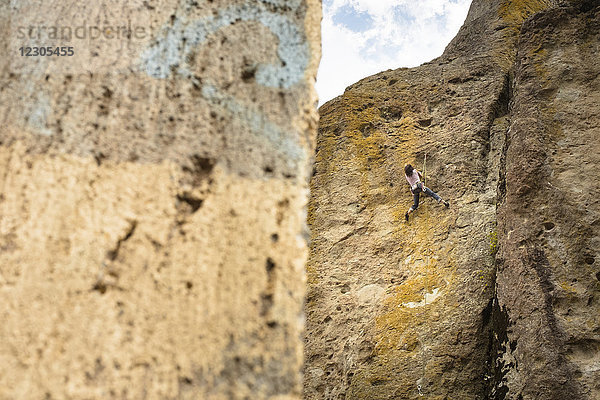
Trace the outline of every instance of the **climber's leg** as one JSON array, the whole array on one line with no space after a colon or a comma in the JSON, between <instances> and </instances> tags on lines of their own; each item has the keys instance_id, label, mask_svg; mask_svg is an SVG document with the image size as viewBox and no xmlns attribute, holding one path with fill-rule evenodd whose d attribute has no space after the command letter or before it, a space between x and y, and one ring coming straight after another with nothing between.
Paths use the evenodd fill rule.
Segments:
<instances>
[{"instance_id":1,"label":"climber's leg","mask_svg":"<svg viewBox=\"0 0 600 400\"><path fill-rule=\"evenodd\" d=\"M443 203L446 207L449 207L449 202L442 199L438 194L434 192L430 189L426 187L424 187L424 193L433 198L439 203Z\"/></svg>"},{"instance_id":2,"label":"climber's leg","mask_svg":"<svg viewBox=\"0 0 600 400\"><path fill-rule=\"evenodd\" d=\"M424 193L430 197L434 198L438 203L441 201L441 197L430 189L426 187L424 187Z\"/></svg>"},{"instance_id":3,"label":"climber's leg","mask_svg":"<svg viewBox=\"0 0 600 400\"><path fill-rule=\"evenodd\" d=\"M419 203L421 188L419 187L413 191L413 200L414 200L413 204L405 215L405 218L408 222L409 216L409 214L416 210L418 208L419 204Z\"/></svg>"}]
</instances>

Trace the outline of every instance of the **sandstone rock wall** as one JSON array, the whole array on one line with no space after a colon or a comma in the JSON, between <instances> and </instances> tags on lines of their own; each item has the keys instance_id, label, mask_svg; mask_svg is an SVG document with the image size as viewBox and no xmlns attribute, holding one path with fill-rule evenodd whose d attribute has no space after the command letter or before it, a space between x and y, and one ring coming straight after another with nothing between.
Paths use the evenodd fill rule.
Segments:
<instances>
[{"instance_id":1,"label":"sandstone rock wall","mask_svg":"<svg viewBox=\"0 0 600 400\"><path fill-rule=\"evenodd\" d=\"M314 0L81 2L57 1L1 2L0 47L5 55L0 62L0 399L167 399L300 398L301 382L305 244L305 207L316 122L314 80L320 52L319 39L320 3ZM73 46L73 57L20 57L19 46Z\"/></svg>"},{"instance_id":2,"label":"sandstone rock wall","mask_svg":"<svg viewBox=\"0 0 600 400\"><path fill-rule=\"evenodd\" d=\"M498 304L507 320L499 365L502 369L508 398L542 399L549 398L595 399L600 397L600 169L600 111L600 66L597 61L600 50L600 8L591 1L572 6L553 9L537 14L523 26L515 70L514 96L507 142L504 189L499 210Z\"/></svg>"},{"instance_id":3,"label":"sandstone rock wall","mask_svg":"<svg viewBox=\"0 0 600 400\"><path fill-rule=\"evenodd\" d=\"M598 397L597 238L597 133L597 63L592 60L598 49L597 20L598 5L594 2L508 1L474 1L464 26L441 57L417 68L385 71L357 83L322 107L309 207L312 240L308 268L305 397L309 399L593 399ZM451 202L449 211L427 198L407 224L403 214L413 202L401 171L406 161L422 169L427 154L427 185Z\"/></svg>"}]
</instances>

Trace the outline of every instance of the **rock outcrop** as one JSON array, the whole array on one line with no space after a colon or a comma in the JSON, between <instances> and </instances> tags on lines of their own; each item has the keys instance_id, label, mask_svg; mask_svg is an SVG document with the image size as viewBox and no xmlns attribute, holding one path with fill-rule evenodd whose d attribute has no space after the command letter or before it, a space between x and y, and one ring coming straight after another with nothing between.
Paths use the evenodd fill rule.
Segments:
<instances>
[{"instance_id":1,"label":"rock outcrop","mask_svg":"<svg viewBox=\"0 0 600 400\"><path fill-rule=\"evenodd\" d=\"M320 3L314 0L208 1L171 0L78 2L56 0L0 2L0 46L4 55L0 64L0 399L298 399L301 394L302 340L306 248L305 209L317 118L313 85L320 53L319 38ZM21 46L68 46L75 55L59 54L41 57L20 57Z\"/></svg>"},{"instance_id":2,"label":"rock outcrop","mask_svg":"<svg viewBox=\"0 0 600 400\"><path fill-rule=\"evenodd\" d=\"M600 399L600 142L600 63L600 8L598 2L585 2L574 6L543 11L527 21L522 30L515 68L515 78L510 130L507 134L506 158L498 218L499 245L497 282L498 302L505 324L498 334L504 338L500 362L508 390L507 398L542 399Z\"/></svg>"},{"instance_id":3,"label":"rock outcrop","mask_svg":"<svg viewBox=\"0 0 600 400\"><path fill-rule=\"evenodd\" d=\"M596 1L474 1L463 27L441 57L417 68L384 71L350 86L343 95L322 106L308 215L312 238L308 269L305 393L306 399L595 399L600 396L599 239L599 146L598 65L600 9ZM426 155L427 185L452 203L448 210L427 198L406 224L403 215L413 202L402 172L407 161L422 171Z\"/></svg>"}]
</instances>

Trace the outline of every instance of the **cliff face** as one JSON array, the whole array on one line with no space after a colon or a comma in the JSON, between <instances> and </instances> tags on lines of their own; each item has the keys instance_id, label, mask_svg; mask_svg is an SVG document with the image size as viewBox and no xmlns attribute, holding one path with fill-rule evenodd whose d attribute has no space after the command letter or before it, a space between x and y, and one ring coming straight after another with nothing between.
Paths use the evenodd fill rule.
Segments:
<instances>
[{"instance_id":1,"label":"cliff face","mask_svg":"<svg viewBox=\"0 0 600 400\"><path fill-rule=\"evenodd\" d=\"M439 399L594 399L600 395L600 337L598 263L598 153L598 84L599 8L594 1L557 4L548 1L474 1L464 26L441 57L417 68L386 71L358 82L322 107L309 207L312 240L308 267L305 396L310 399L415 399L423 397ZM452 203L449 210L426 198L407 224L403 214L413 202L401 170L408 161L422 171L426 154L427 185Z\"/></svg>"},{"instance_id":2,"label":"cliff face","mask_svg":"<svg viewBox=\"0 0 600 400\"><path fill-rule=\"evenodd\" d=\"M600 66L598 62L600 47L600 9L596 3L588 2L573 7L548 10L533 17L523 26L515 68L514 100L511 110L511 124L507 136L506 164L498 214L499 241L497 293L502 314L508 317L501 364L504 371L511 399L513 393L522 394L523 398L557 398L594 399L600 397L600 146L598 140L600 132Z\"/></svg>"},{"instance_id":3,"label":"cliff face","mask_svg":"<svg viewBox=\"0 0 600 400\"><path fill-rule=\"evenodd\" d=\"M0 62L0 399L171 399L300 398L301 383L305 245L305 209L316 122L314 82L319 56L319 3L314 0L77 2L56 0L0 2L0 47L5 55ZM74 56L20 57L19 46L72 46Z\"/></svg>"}]
</instances>

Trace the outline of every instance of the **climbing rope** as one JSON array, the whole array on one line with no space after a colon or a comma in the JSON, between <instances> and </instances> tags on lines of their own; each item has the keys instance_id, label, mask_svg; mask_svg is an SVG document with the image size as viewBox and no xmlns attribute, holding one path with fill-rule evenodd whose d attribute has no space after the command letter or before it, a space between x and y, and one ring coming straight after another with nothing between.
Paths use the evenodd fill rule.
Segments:
<instances>
[{"instance_id":1,"label":"climbing rope","mask_svg":"<svg viewBox=\"0 0 600 400\"><path fill-rule=\"evenodd\" d=\"M427 153L425 153L423 169L423 187L427 186L426 185L426 163Z\"/></svg>"}]
</instances>

